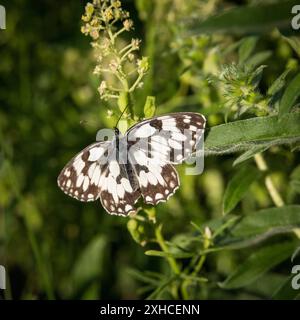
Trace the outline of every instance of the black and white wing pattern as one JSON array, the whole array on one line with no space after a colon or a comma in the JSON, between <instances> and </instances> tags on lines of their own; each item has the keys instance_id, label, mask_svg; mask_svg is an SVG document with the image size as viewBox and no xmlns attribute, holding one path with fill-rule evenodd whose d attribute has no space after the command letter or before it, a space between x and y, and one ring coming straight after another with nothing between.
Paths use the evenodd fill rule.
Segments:
<instances>
[{"instance_id":1,"label":"black and white wing pattern","mask_svg":"<svg viewBox=\"0 0 300 320\"><path fill-rule=\"evenodd\" d=\"M162 163L159 165L148 165L148 166L136 164L135 167L136 172L138 181L140 185L140 190L143 197L145 203L155 205L159 203L168 200L175 192L179 187L180 183L178 175L173 165L166 163Z\"/></svg>"},{"instance_id":2,"label":"black and white wing pattern","mask_svg":"<svg viewBox=\"0 0 300 320\"><path fill-rule=\"evenodd\" d=\"M179 187L180 183L177 172L172 165L181 163L195 152L201 137L204 133L205 124L206 120L201 114L187 112L185 113L177 113L160 116L140 122L128 130L127 135L129 150L129 159L133 164L140 186L141 192L145 202L151 204L156 205L157 203L166 201L172 196Z\"/></svg>"},{"instance_id":3,"label":"black and white wing pattern","mask_svg":"<svg viewBox=\"0 0 300 320\"><path fill-rule=\"evenodd\" d=\"M57 179L58 185L66 194L78 200L86 202L90 201L94 201L99 198L100 188L101 190L100 181L101 176L103 173L103 169L100 162L104 162L108 154L111 142L99 142L88 146L73 158L63 169Z\"/></svg>"},{"instance_id":4,"label":"black and white wing pattern","mask_svg":"<svg viewBox=\"0 0 300 320\"><path fill-rule=\"evenodd\" d=\"M137 180L130 163L118 163L116 153L113 142L109 141L107 142L101 142L90 145L76 156L67 164L58 177L58 185L68 195L81 201L94 201L100 198L102 205L108 213L118 215L127 216L129 213L137 211L134 206L141 194Z\"/></svg>"},{"instance_id":5,"label":"black and white wing pattern","mask_svg":"<svg viewBox=\"0 0 300 320\"><path fill-rule=\"evenodd\" d=\"M108 213L125 216L136 211L135 204L142 195L144 202L154 205L166 200L175 193L180 184L177 172L173 166L182 162L196 151L196 147L204 133L205 119L201 114L187 112L185 113L175 113L157 117L140 122L129 129L124 137L116 130L115 137L112 141L97 142L87 147L72 159L64 168L58 178L58 185L68 195L82 201L94 201L100 198L101 204Z\"/></svg>"},{"instance_id":6,"label":"black and white wing pattern","mask_svg":"<svg viewBox=\"0 0 300 320\"><path fill-rule=\"evenodd\" d=\"M125 163L116 161L117 157L115 151L110 157L105 168L100 180L100 200L103 206L107 212L114 215L118 215L127 216L128 214L136 212L135 204L141 195L139 186L136 175L134 173L132 166L128 161Z\"/></svg>"},{"instance_id":7,"label":"black and white wing pattern","mask_svg":"<svg viewBox=\"0 0 300 320\"><path fill-rule=\"evenodd\" d=\"M128 130L127 135L129 149L132 144L136 148L140 149L150 157L156 160L156 162L164 161L175 164L180 164L196 151L196 146L204 132L206 120L204 116L198 113L186 112L180 112L178 113L173 113L157 117L140 122Z\"/></svg>"}]
</instances>

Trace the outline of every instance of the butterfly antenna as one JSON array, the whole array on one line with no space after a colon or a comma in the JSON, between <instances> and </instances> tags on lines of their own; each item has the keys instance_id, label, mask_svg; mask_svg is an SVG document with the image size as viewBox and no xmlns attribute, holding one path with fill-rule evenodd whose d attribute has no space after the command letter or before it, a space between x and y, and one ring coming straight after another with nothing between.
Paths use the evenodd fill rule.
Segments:
<instances>
[{"instance_id":1,"label":"butterfly antenna","mask_svg":"<svg viewBox=\"0 0 300 320\"><path fill-rule=\"evenodd\" d=\"M121 113L120 117L119 117L115 126L116 128L118 125L118 124L126 110L127 110L128 106L128 104Z\"/></svg>"}]
</instances>

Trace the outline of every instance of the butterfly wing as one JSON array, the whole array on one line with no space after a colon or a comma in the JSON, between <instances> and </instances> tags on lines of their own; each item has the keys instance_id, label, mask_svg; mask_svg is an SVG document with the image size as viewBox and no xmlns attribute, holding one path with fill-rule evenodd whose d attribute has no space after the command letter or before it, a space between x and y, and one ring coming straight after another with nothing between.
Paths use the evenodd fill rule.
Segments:
<instances>
[{"instance_id":1,"label":"butterfly wing","mask_svg":"<svg viewBox=\"0 0 300 320\"><path fill-rule=\"evenodd\" d=\"M121 164L116 161L116 151L113 142L99 142L91 145L86 148L73 158L64 168L61 172L58 178L58 185L68 195L81 201L94 201L100 198L101 203L105 210L110 214L127 215L132 212L136 211L134 205L140 196L140 192L138 183L134 174L132 174L133 170L129 163Z\"/></svg>"},{"instance_id":2,"label":"butterfly wing","mask_svg":"<svg viewBox=\"0 0 300 320\"><path fill-rule=\"evenodd\" d=\"M143 197L145 203L155 205L160 202L164 202L168 200L175 192L179 187L180 183L179 178L177 172L171 164L165 163L159 164L154 164L146 166L135 164L135 169L138 179L140 187L141 193Z\"/></svg>"},{"instance_id":3,"label":"butterfly wing","mask_svg":"<svg viewBox=\"0 0 300 320\"><path fill-rule=\"evenodd\" d=\"M127 135L129 150L129 159L135 170L142 194L145 202L154 205L159 202L168 200L169 197L173 195L180 185L178 174L172 164L178 164L187 158L196 151L196 147L204 131L205 125L205 119L201 114L187 112L189 113L177 113L156 117L139 123L128 130Z\"/></svg>"},{"instance_id":4,"label":"butterfly wing","mask_svg":"<svg viewBox=\"0 0 300 320\"><path fill-rule=\"evenodd\" d=\"M135 149L142 150L149 157L154 158L158 162L162 161L175 164L180 164L196 151L196 147L204 133L204 130L206 121L204 116L198 113L186 112L181 112L177 113L173 113L157 117L140 122L128 130L127 137L129 147L134 146Z\"/></svg>"},{"instance_id":5,"label":"butterfly wing","mask_svg":"<svg viewBox=\"0 0 300 320\"><path fill-rule=\"evenodd\" d=\"M121 163L115 160L115 157L111 157L109 160L104 172L100 180L101 191L100 192L100 198L102 205L109 214L127 216L128 214L136 212L136 208L134 206L141 194L137 178L130 163Z\"/></svg>"},{"instance_id":6,"label":"butterfly wing","mask_svg":"<svg viewBox=\"0 0 300 320\"><path fill-rule=\"evenodd\" d=\"M66 194L78 200L86 202L89 201L94 201L99 198L100 192L100 179L103 172L102 163L104 163L110 148L111 142L104 141L106 142L98 142L88 146L71 160L63 169L57 179L58 185Z\"/></svg>"},{"instance_id":7,"label":"butterfly wing","mask_svg":"<svg viewBox=\"0 0 300 320\"><path fill-rule=\"evenodd\" d=\"M194 113L175 113L142 121L129 129L123 141L127 141L126 147L127 151L126 156L128 161L120 162L116 156L116 146L111 142L97 142L84 149L67 164L58 177L58 185L65 193L81 201L93 201L99 198L103 206L108 213L126 216L130 213L136 211L134 205L142 194L145 202L153 205L166 200L173 195L179 186L179 180L177 172L171 163L178 164L188 157L196 150L196 146L204 130L205 124L205 119L202 115Z\"/></svg>"}]
</instances>

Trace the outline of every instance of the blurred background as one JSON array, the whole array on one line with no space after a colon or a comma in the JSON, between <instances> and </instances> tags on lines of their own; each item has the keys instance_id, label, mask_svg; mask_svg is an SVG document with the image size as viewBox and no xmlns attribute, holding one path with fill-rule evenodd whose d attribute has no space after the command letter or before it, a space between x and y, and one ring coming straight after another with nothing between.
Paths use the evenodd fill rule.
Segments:
<instances>
[{"instance_id":1,"label":"blurred background","mask_svg":"<svg viewBox=\"0 0 300 320\"><path fill-rule=\"evenodd\" d=\"M113 126L114 121L107 116L107 110L113 107L100 99L98 92L99 80L93 73L95 60L89 44L90 39L81 33L81 19L86 1L11 0L0 2L5 6L7 15L7 30L0 30L0 137L1 144L0 161L0 263L6 266L8 273L7 289L5 293L7 299L139 299L147 296L139 278L145 270L162 274L169 271L165 259L144 255L145 249L153 248L151 230L147 234L147 225L128 232L128 219L108 215L99 203L81 203L65 195L57 186L56 179L62 168L75 154L94 141L97 130ZM135 26L132 36L142 38L141 54L150 57L150 70L136 99L136 111L142 110L147 95L156 96L157 114L173 111L195 111L207 115L209 127L224 123L223 96L219 85L213 85L207 80L211 75L222 74L221 65L237 60L239 35L209 35L196 38L181 38L182 21L195 17L202 20L236 6L255 5L273 1L169 0L122 0L122 6L131 13ZM186 233L195 234L190 222L201 225L206 221L222 216L222 200L227 182L238 169L232 169L233 155L206 158L204 173L200 176L184 176L182 167L178 168L182 182L180 190L166 203L157 205L156 218L163 226L164 238L169 239ZM278 32L273 30L259 37L255 52L265 52L260 64L268 65L260 85L262 92L288 67L296 70L300 61L293 48ZM214 285L201 287L194 298L263 298L268 294L259 289L223 291L215 284L224 279L240 262L240 258L248 254L242 252L222 252L208 259L205 270ZM278 189L285 194L288 178L299 159L283 146L266 156L271 166ZM272 206L272 202L262 183L256 182L236 210L243 213ZM268 280L268 285L277 284L287 272L283 264ZM282 172L282 162L286 166Z\"/></svg>"}]
</instances>

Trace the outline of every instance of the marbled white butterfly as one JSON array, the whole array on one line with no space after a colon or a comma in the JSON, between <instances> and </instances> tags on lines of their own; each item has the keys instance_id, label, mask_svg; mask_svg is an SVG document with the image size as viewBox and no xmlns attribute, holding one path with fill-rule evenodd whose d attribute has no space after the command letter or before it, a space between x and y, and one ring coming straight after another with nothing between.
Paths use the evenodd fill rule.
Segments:
<instances>
[{"instance_id":1,"label":"marbled white butterfly","mask_svg":"<svg viewBox=\"0 0 300 320\"><path fill-rule=\"evenodd\" d=\"M200 114L189 112L181 112L156 117L139 122L130 128L123 137L116 127L112 140L93 143L84 149L67 164L58 177L58 185L68 195L82 201L96 201L99 197L102 205L108 213L125 216L136 211L135 204L142 195L145 203L155 205L160 202L168 200L173 195L180 185L178 174L172 164L177 164L181 163L196 151L196 147L204 133L206 118Z\"/></svg>"}]
</instances>

